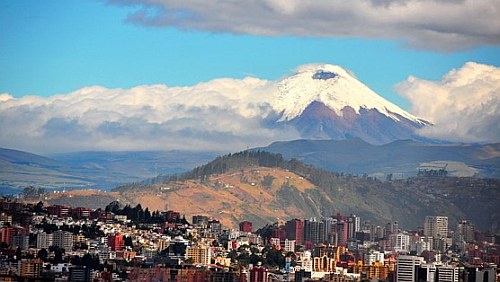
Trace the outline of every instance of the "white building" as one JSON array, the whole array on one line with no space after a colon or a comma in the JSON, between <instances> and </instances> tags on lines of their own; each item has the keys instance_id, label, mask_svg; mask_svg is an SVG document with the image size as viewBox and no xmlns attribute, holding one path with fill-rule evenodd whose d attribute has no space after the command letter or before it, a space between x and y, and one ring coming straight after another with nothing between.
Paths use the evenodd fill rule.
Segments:
<instances>
[{"instance_id":1,"label":"white building","mask_svg":"<svg viewBox=\"0 0 500 282\"><path fill-rule=\"evenodd\" d=\"M459 276L459 271L458 267L454 266L451 266L447 265L448 266L437 266L437 282L458 282Z\"/></svg>"},{"instance_id":2,"label":"white building","mask_svg":"<svg viewBox=\"0 0 500 282\"><path fill-rule=\"evenodd\" d=\"M286 252L295 252L295 246L296 242L295 240L291 240L285 239L285 243L284 248Z\"/></svg>"},{"instance_id":3,"label":"white building","mask_svg":"<svg viewBox=\"0 0 500 282\"><path fill-rule=\"evenodd\" d=\"M415 281L417 273L417 267L423 263L424 261L422 257L405 255L401 255L397 257L396 270L396 277L398 282L411 282Z\"/></svg>"},{"instance_id":4,"label":"white building","mask_svg":"<svg viewBox=\"0 0 500 282\"><path fill-rule=\"evenodd\" d=\"M367 265L371 265L376 262L384 262L384 253L382 253L378 251L373 251L368 254L365 255L364 260L364 264Z\"/></svg>"},{"instance_id":5,"label":"white building","mask_svg":"<svg viewBox=\"0 0 500 282\"><path fill-rule=\"evenodd\" d=\"M391 234L389 237L391 245L391 249L396 252L407 252L409 251L410 239L409 235L401 233L396 233L398 234Z\"/></svg>"}]
</instances>

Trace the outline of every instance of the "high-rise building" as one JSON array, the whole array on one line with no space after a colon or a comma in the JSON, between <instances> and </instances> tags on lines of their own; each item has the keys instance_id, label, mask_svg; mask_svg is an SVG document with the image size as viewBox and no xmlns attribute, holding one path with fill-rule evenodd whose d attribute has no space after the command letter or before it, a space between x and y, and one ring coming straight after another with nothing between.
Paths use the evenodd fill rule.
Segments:
<instances>
[{"instance_id":1,"label":"high-rise building","mask_svg":"<svg viewBox=\"0 0 500 282\"><path fill-rule=\"evenodd\" d=\"M321 243L325 241L325 226L324 222L320 221L315 220L317 219L313 219L311 220L305 220L304 223L304 239L305 241L309 241L314 244L316 244Z\"/></svg>"},{"instance_id":2,"label":"high-rise building","mask_svg":"<svg viewBox=\"0 0 500 282\"><path fill-rule=\"evenodd\" d=\"M396 268L396 278L398 282L411 282L416 281L417 272L417 268L423 261L423 257L413 256L401 255L397 257Z\"/></svg>"},{"instance_id":3,"label":"high-rise building","mask_svg":"<svg viewBox=\"0 0 500 282\"><path fill-rule=\"evenodd\" d=\"M201 215L195 215L192 217L192 221L194 225L200 225L207 226L208 224L209 218L207 216Z\"/></svg>"},{"instance_id":4,"label":"high-rise building","mask_svg":"<svg viewBox=\"0 0 500 282\"><path fill-rule=\"evenodd\" d=\"M454 266L438 266L436 267L437 271L437 282L458 282L459 280L459 271L458 267Z\"/></svg>"},{"instance_id":5,"label":"high-rise building","mask_svg":"<svg viewBox=\"0 0 500 282\"><path fill-rule=\"evenodd\" d=\"M285 224L286 238L290 240L295 240L296 244L303 245L304 243L304 221L303 221L299 219L294 219L287 221Z\"/></svg>"},{"instance_id":6,"label":"high-rise building","mask_svg":"<svg viewBox=\"0 0 500 282\"><path fill-rule=\"evenodd\" d=\"M41 232L37 234L37 241L36 246L39 250L40 249L44 248L48 250L49 247L53 245L53 234L49 234L44 232Z\"/></svg>"},{"instance_id":7,"label":"high-rise building","mask_svg":"<svg viewBox=\"0 0 500 282\"><path fill-rule=\"evenodd\" d=\"M336 230L337 240L337 244L340 246L346 246L348 239L348 231L347 224L345 221L341 220L342 221L337 222Z\"/></svg>"},{"instance_id":8,"label":"high-rise building","mask_svg":"<svg viewBox=\"0 0 500 282\"><path fill-rule=\"evenodd\" d=\"M424 224L424 236L431 236L437 238L447 237L448 235L448 217L444 216L426 216Z\"/></svg>"},{"instance_id":9,"label":"high-rise building","mask_svg":"<svg viewBox=\"0 0 500 282\"><path fill-rule=\"evenodd\" d=\"M15 228L11 227L4 227L0 228L0 242L2 242L10 245L12 240L12 238L15 234Z\"/></svg>"},{"instance_id":10,"label":"high-rise building","mask_svg":"<svg viewBox=\"0 0 500 282\"><path fill-rule=\"evenodd\" d=\"M385 238L389 238L390 233L391 234L398 233L400 232L399 225L398 221L394 221L386 224L385 233Z\"/></svg>"},{"instance_id":11,"label":"high-rise building","mask_svg":"<svg viewBox=\"0 0 500 282\"><path fill-rule=\"evenodd\" d=\"M336 237L335 232L336 234L336 229L337 219L331 218L333 217L327 217L329 218L325 218L322 220L324 223L325 234L324 243L331 244L336 244Z\"/></svg>"},{"instance_id":12,"label":"high-rise building","mask_svg":"<svg viewBox=\"0 0 500 282\"><path fill-rule=\"evenodd\" d=\"M469 221L465 220L461 220L457 225L456 230L456 235L460 236L465 242L470 243L474 241L474 231L475 229L473 224Z\"/></svg>"},{"instance_id":13,"label":"high-rise building","mask_svg":"<svg viewBox=\"0 0 500 282\"><path fill-rule=\"evenodd\" d=\"M53 245L59 247L63 249L67 252L71 251L73 246L73 235L71 232L59 230L53 233Z\"/></svg>"},{"instance_id":14,"label":"high-rise building","mask_svg":"<svg viewBox=\"0 0 500 282\"><path fill-rule=\"evenodd\" d=\"M410 239L409 235L401 233L396 233L398 234L393 234L389 235L390 245L391 243L391 249L396 252L407 252L409 251Z\"/></svg>"},{"instance_id":15,"label":"high-rise building","mask_svg":"<svg viewBox=\"0 0 500 282\"><path fill-rule=\"evenodd\" d=\"M294 254L295 250L295 240L290 240L286 239L284 243L284 248L286 252L293 252Z\"/></svg>"},{"instance_id":16,"label":"high-rise building","mask_svg":"<svg viewBox=\"0 0 500 282\"><path fill-rule=\"evenodd\" d=\"M12 237L12 240L11 247L17 248L18 247L22 250L27 250L29 247L29 235L25 234L17 234Z\"/></svg>"},{"instance_id":17,"label":"high-rise building","mask_svg":"<svg viewBox=\"0 0 500 282\"><path fill-rule=\"evenodd\" d=\"M360 231L360 217L357 216L353 214L351 214L347 219L347 233L348 240L355 238L356 234L356 232Z\"/></svg>"},{"instance_id":18,"label":"high-rise building","mask_svg":"<svg viewBox=\"0 0 500 282\"><path fill-rule=\"evenodd\" d=\"M210 265L211 261L211 249L207 246L191 246L193 247L189 247L186 249L187 257L192 259L194 265L195 264Z\"/></svg>"},{"instance_id":19,"label":"high-rise building","mask_svg":"<svg viewBox=\"0 0 500 282\"><path fill-rule=\"evenodd\" d=\"M40 258L36 258L34 259L22 259L18 262L19 274L21 277L26 278L36 278L40 277L40 274L42 269L43 263L41 259Z\"/></svg>"}]
</instances>

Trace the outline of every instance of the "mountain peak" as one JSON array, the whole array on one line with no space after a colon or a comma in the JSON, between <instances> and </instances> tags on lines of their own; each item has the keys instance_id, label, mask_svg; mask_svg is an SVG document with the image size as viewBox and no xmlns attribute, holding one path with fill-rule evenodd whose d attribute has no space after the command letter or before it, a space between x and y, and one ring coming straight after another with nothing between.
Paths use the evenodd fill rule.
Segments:
<instances>
[{"instance_id":1,"label":"mountain peak","mask_svg":"<svg viewBox=\"0 0 500 282\"><path fill-rule=\"evenodd\" d=\"M352 108L358 115L362 109L369 110L375 109L382 114L396 121L400 121L401 116L402 117L417 123L421 124L425 123L394 104L384 99L355 78L353 74L340 66L327 64L309 64L298 67L296 73L283 79L278 82L278 93L273 103L274 108L282 114L280 121L289 121L300 116L309 105L314 102L321 102L336 113L339 117L343 115L342 110L347 107Z\"/></svg>"}]
</instances>

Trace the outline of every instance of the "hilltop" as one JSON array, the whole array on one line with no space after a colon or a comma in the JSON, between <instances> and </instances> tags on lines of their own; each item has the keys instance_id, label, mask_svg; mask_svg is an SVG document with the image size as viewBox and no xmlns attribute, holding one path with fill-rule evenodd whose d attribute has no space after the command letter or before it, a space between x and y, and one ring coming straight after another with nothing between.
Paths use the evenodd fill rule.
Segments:
<instances>
[{"instance_id":1,"label":"hilltop","mask_svg":"<svg viewBox=\"0 0 500 282\"><path fill-rule=\"evenodd\" d=\"M257 151L246 151L220 157L187 173L175 176L161 177L144 182L120 187L115 189L126 203L139 204L152 210L174 209L189 217L198 214L206 215L219 219L226 225L235 227L238 222L244 220L251 220L258 226L274 221L277 217L285 219L297 217L303 218L327 216L340 212L345 213L353 213L380 225L397 219L403 227L416 228L422 224L421 219L427 215L445 215L449 217L452 224L460 219L470 219L481 229L499 228L500 214L497 208L500 204L500 180L465 177L414 177L403 180L381 181L373 177L334 173L308 165L296 160L286 160L280 155Z\"/></svg>"}]
</instances>

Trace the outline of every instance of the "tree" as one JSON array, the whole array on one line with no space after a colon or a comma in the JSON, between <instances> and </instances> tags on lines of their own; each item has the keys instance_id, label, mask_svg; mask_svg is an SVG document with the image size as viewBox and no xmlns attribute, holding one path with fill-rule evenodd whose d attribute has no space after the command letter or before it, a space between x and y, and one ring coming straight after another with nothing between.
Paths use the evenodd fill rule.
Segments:
<instances>
[{"instance_id":1,"label":"tree","mask_svg":"<svg viewBox=\"0 0 500 282\"><path fill-rule=\"evenodd\" d=\"M115 200L116 201L114 201L110 203L105 207L105 211L107 212L111 212L116 213L120 210L120 204L119 202Z\"/></svg>"},{"instance_id":2,"label":"tree","mask_svg":"<svg viewBox=\"0 0 500 282\"><path fill-rule=\"evenodd\" d=\"M34 208L34 212L38 213L43 212L43 202L41 201L39 201Z\"/></svg>"},{"instance_id":3,"label":"tree","mask_svg":"<svg viewBox=\"0 0 500 282\"><path fill-rule=\"evenodd\" d=\"M44 248L43 248L39 250L37 254L37 258L38 256L42 261L46 262L48 257L48 251Z\"/></svg>"}]
</instances>

